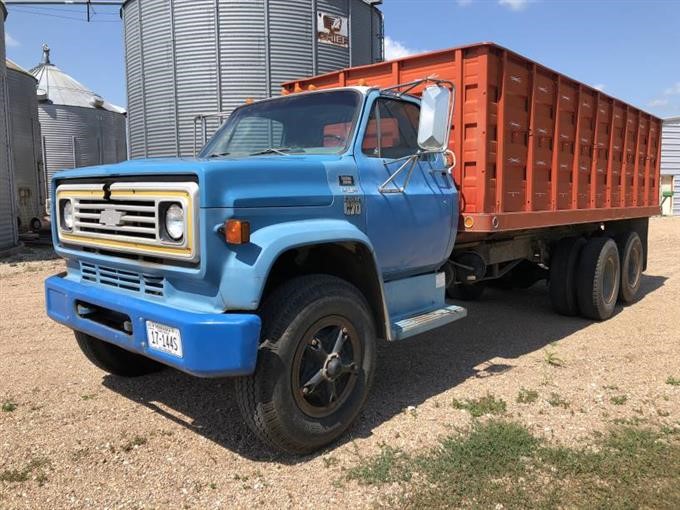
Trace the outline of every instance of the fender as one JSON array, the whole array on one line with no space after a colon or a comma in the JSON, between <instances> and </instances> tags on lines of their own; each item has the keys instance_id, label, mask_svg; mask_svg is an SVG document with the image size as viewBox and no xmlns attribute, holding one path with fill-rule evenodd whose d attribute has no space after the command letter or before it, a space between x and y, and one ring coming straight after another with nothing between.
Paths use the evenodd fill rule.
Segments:
<instances>
[{"instance_id":1,"label":"fender","mask_svg":"<svg viewBox=\"0 0 680 510\"><path fill-rule=\"evenodd\" d=\"M362 244L370 251L379 285L386 326L389 326L389 315L386 303L383 278L370 240L358 227L344 220L324 219L313 219L280 223L255 230L251 236L250 243L240 246L234 246L231 254L224 262L220 287L220 295L227 310L255 310L259 305L270 270L280 255L293 248L327 243L354 242ZM240 289L237 294L233 289Z\"/></svg>"}]
</instances>

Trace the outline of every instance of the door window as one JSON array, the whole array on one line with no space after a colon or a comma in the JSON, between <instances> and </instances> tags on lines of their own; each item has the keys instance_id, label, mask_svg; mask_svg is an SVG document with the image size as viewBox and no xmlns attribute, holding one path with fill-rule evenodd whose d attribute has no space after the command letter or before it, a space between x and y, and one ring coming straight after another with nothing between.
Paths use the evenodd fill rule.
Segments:
<instances>
[{"instance_id":1,"label":"door window","mask_svg":"<svg viewBox=\"0 0 680 510\"><path fill-rule=\"evenodd\" d=\"M385 98L380 98L374 103L371 113L362 145L362 152L369 157L392 159L402 158L415 154L419 149L417 141L419 118L419 108L416 104L400 100Z\"/></svg>"}]
</instances>

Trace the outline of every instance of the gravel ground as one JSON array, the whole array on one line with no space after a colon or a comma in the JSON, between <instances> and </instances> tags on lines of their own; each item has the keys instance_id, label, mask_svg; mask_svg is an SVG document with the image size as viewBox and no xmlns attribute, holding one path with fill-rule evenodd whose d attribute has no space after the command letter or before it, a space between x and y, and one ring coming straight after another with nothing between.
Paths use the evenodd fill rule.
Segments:
<instances>
[{"instance_id":1,"label":"gravel ground","mask_svg":"<svg viewBox=\"0 0 680 510\"><path fill-rule=\"evenodd\" d=\"M507 401L507 416L528 425L534 433L567 445L577 445L618 420L633 420L654 425L680 426L680 387L665 383L669 376L680 377L680 218L653 218L651 226L649 267L644 277L640 301L604 323L557 316L551 311L545 286L541 283L526 291L490 291L481 302L470 304L467 320L402 343L381 346L377 378L366 410L346 440L314 456L294 459L272 455L260 447L240 419L230 380L200 380L172 371L128 381L110 376L90 365L80 353L70 331L48 319L44 312L42 279L63 269L63 263L44 249L33 249L22 255L0 261L0 404L0 508L171 508L320 507L332 503L361 508L378 504L396 487L366 487L347 481L345 471L385 443L411 451L435 444L438 438L470 423L470 413L453 407L451 401L493 395ZM521 388L538 391L538 400L527 405L515 402Z\"/></svg>"}]
</instances>

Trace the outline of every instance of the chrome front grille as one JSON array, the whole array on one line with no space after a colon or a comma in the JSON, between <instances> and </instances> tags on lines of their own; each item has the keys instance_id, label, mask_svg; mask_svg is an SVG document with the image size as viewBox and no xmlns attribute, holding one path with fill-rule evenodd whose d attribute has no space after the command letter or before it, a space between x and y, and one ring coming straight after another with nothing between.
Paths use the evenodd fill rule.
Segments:
<instances>
[{"instance_id":1,"label":"chrome front grille","mask_svg":"<svg viewBox=\"0 0 680 510\"><path fill-rule=\"evenodd\" d=\"M109 200L86 198L74 198L74 233L87 236L99 236L137 242L151 241L160 242L158 211L155 199L139 200Z\"/></svg>"},{"instance_id":2,"label":"chrome front grille","mask_svg":"<svg viewBox=\"0 0 680 510\"><path fill-rule=\"evenodd\" d=\"M60 242L73 246L81 246L105 250L110 253L117 252L193 262L199 261L199 205L198 185L194 182L147 182L73 183L67 180L57 186L56 195L56 219ZM173 205L179 205L184 212L184 234L178 239L172 239L165 230L165 212ZM73 210L73 222L66 225L61 216L67 204Z\"/></svg>"},{"instance_id":3,"label":"chrome front grille","mask_svg":"<svg viewBox=\"0 0 680 510\"><path fill-rule=\"evenodd\" d=\"M113 268L80 261L80 266L82 279L86 281L152 296L163 297L165 290L165 281L164 277Z\"/></svg>"}]
</instances>

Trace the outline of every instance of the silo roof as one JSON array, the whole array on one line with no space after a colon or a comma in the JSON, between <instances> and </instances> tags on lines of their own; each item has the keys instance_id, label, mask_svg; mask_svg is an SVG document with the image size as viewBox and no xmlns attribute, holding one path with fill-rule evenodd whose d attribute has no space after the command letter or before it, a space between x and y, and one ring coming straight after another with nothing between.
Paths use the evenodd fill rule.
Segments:
<instances>
[{"instance_id":1,"label":"silo roof","mask_svg":"<svg viewBox=\"0 0 680 510\"><path fill-rule=\"evenodd\" d=\"M8 70L12 70L26 75L34 79L36 79L36 77L27 70L20 66L10 59L6 57L6 67Z\"/></svg>"},{"instance_id":2,"label":"silo roof","mask_svg":"<svg viewBox=\"0 0 680 510\"><path fill-rule=\"evenodd\" d=\"M39 65L29 71L38 81L37 91L38 89L39 100L48 100L53 104L106 110L117 113L125 114L126 110L105 100L56 66L50 62L50 48L44 44L43 49L43 58Z\"/></svg>"}]
</instances>

